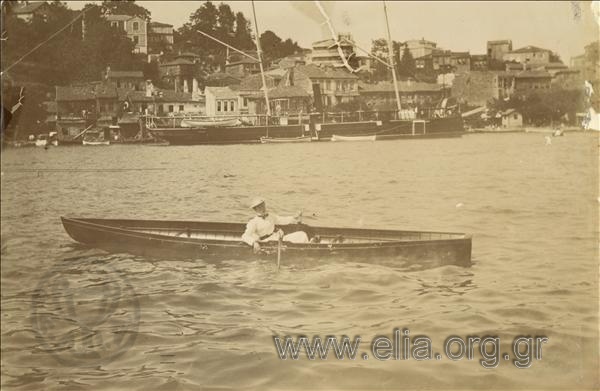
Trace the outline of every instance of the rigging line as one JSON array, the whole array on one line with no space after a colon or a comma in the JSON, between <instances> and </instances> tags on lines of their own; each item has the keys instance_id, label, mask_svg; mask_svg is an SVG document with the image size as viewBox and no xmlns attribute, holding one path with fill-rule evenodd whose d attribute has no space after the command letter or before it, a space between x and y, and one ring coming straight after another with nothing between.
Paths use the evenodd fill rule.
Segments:
<instances>
[{"instance_id":1,"label":"rigging line","mask_svg":"<svg viewBox=\"0 0 600 391\"><path fill-rule=\"evenodd\" d=\"M214 37L202 31L203 30L196 29L196 31L213 40L237 52L249 58L258 62L260 61L259 59L248 54Z\"/></svg>"},{"instance_id":2,"label":"rigging line","mask_svg":"<svg viewBox=\"0 0 600 391\"><path fill-rule=\"evenodd\" d=\"M0 75L3 75L12 68L18 64L35 51L48 42L63 31L73 24L87 12L87 11L93 7L88 7L87 9L83 9L73 20L53 34L47 39L41 42L15 62L0 72Z\"/></svg>"},{"instance_id":3,"label":"rigging line","mask_svg":"<svg viewBox=\"0 0 600 391\"><path fill-rule=\"evenodd\" d=\"M72 169L64 168L66 169L54 168L43 168L35 169L37 168L23 169L11 169L9 168L1 171L6 172L116 172L139 171L164 171L168 169L164 168L119 168L91 169Z\"/></svg>"},{"instance_id":4,"label":"rigging line","mask_svg":"<svg viewBox=\"0 0 600 391\"><path fill-rule=\"evenodd\" d=\"M338 52L340 56L345 67L352 73L358 72L358 69L354 69L348 62L346 57L341 47L341 44L329 17L319 1L315 0L314 2L316 6L319 10L325 20L324 24L327 24L328 27L334 42L334 45L337 46Z\"/></svg>"},{"instance_id":5,"label":"rigging line","mask_svg":"<svg viewBox=\"0 0 600 391\"><path fill-rule=\"evenodd\" d=\"M365 53L368 56L372 58L386 66L388 68L392 68L392 66L388 63L364 49L355 44L354 46L358 49Z\"/></svg>"}]
</instances>

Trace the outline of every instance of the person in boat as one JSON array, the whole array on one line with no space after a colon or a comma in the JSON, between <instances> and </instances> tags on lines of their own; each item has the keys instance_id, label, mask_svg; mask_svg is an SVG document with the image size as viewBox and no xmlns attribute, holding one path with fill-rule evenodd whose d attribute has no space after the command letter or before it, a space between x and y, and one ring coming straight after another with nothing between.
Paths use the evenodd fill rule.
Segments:
<instances>
[{"instance_id":1,"label":"person in boat","mask_svg":"<svg viewBox=\"0 0 600 391\"><path fill-rule=\"evenodd\" d=\"M283 241L295 243L309 243L309 238L308 233L303 230L298 230L294 224L301 224L301 211L294 216L288 217L282 217L268 212L265 200L261 198L255 198L250 205L257 215L247 223L246 229L241 239L250 246L252 246L255 253L259 252L261 247L260 242L278 241L281 234ZM291 232L286 234L287 229ZM290 228L284 227L278 226L287 226Z\"/></svg>"}]
</instances>

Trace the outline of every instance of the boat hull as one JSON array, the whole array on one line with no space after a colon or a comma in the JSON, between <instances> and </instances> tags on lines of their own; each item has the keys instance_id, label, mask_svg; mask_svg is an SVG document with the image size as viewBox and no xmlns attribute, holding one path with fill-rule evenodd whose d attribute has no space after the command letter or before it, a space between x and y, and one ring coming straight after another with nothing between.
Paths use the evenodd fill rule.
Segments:
<instances>
[{"instance_id":1,"label":"boat hull","mask_svg":"<svg viewBox=\"0 0 600 391\"><path fill-rule=\"evenodd\" d=\"M330 140L333 135L345 137L354 136L375 136L379 140L428 138L461 137L464 133L462 117L453 117L433 119L429 121L422 121L416 124L409 120L374 121L316 124L310 126L312 135L317 136L320 141ZM194 128L183 128L153 129L152 132L162 139L168 141L170 145L234 144L245 143L260 143L263 137L289 139L297 138L303 131L299 124L294 125L252 126Z\"/></svg>"},{"instance_id":2,"label":"boat hull","mask_svg":"<svg viewBox=\"0 0 600 391\"><path fill-rule=\"evenodd\" d=\"M264 144L275 143L299 143L312 142L313 138L309 136L305 136L307 137L284 138L262 137L260 138L260 142Z\"/></svg>"},{"instance_id":3,"label":"boat hull","mask_svg":"<svg viewBox=\"0 0 600 391\"><path fill-rule=\"evenodd\" d=\"M219 232L241 236L246 224L174 221L85 219L61 217L62 223L67 233L76 241L89 246L106 250L110 252L123 252L150 257L219 259L234 259L277 258L277 242L262 243L263 252L255 256L250 246L238 240L218 240ZM312 227L317 235L328 235L353 237L360 236L383 239L366 243L309 243L303 244L283 243L282 253L285 258L316 258L320 259L334 257L361 259L368 262L381 257L392 257L410 261L419 261L468 266L471 261L471 237L463 234L342 228ZM207 238L199 239L193 234L200 231L210 233ZM181 232L180 236L168 235L164 232Z\"/></svg>"}]
</instances>

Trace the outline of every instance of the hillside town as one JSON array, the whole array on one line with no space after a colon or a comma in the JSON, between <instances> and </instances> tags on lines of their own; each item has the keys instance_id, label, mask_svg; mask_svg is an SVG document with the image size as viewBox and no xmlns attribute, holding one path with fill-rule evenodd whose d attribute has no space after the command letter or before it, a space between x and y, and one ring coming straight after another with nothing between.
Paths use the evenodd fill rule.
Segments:
<instances>
[{"instance_id":1,"label":"hillside town","mask_svg":"<svg viewBox=\"0 0 600 391\"><path fill-rule=\"evenodd\" d=\"M387 43L382 39L374 39L370 53L363 53L357 48L351 32L339 33L337 37L313 42L310 48L302 48L290 39L284 40L268 30L261 35L263 75L257 50L253 45L250 24L241 13L235 14L224 4L203 3L194 17L198 18L197 25L217 35L228 19L229 36L237 36L231 49L192 32L189 22L180 29L144 14L142 7L113 6L106 1L103 7L90 5L89 12L69 28L70 39L86 42L104 31L93 24L102 25L130 46L125 49L132 60L126 63L121 59L100 58L95 65L76 78L65 76L32 78L36 73L45 71L40 61L25 62L5 75L12 86L19 85L25 74L37 92L31 98L36 110L16 126L17 138L52 132L60 139L73 139L92 126L119 129L119 136L125 139L139 137L140 118L150 114L161 117L270 115L281 117L298 116L312 111L338 113L394 110L398 106L390 70L382 62L388 61ZM467 128L517 128L525 126L579 126L585 107L584 83L597 84L599 68L598 41L585 44L580 55L567 61L559 57L552 49L530 45L515 47L510 37L486 42L487 53L457 52L422 37L394 42L393 60L398 77L397 88L402 109L415 110L438 105L445 98L455 100L460 107ZM88 11L73 11L58 3L25 1L18 3L3 17L23 31L51 23L61 11L69 17ZM211 26L201 15L213 10L220 13ZM263 82L267 88L270 108L265 105ZM17 56L3 55L3 67ZM67 64L59 63L64 73L71 72ZM91 16L95 11L100 22L94 22ZM244 46L236 50L234 43Z\"/></svg>"}]
</instances>

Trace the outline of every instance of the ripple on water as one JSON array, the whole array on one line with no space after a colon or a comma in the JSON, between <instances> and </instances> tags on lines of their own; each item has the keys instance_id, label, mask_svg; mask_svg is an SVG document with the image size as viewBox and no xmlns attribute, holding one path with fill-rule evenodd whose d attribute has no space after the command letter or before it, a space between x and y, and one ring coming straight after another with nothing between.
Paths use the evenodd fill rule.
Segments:
<instances>
[{"instance_id":1,"label":"ripple on water","mask_svg":"<svg viewBox=\"0 0 600 391\"><path fill-rule=\"evenodd\" d=\"M598 366L597 183L588 179L597 177L597 137L571 133L547 147L537 134L471 135L455 140L423 140L274 147L248 146L153 147L129 146L99 149L72 148L5 150L2 157L2 257L1 280L2 389L103 389L154 390L217 388L293 389L502 388L593 388ZM303 208L312 225L375 227L473 233L473 261L470 267L442 266L429 259L418 262L371 258L362 260L328 259L283 261L279 274L272 260L234 260L212 263L201 260L152 259L105 253L75 245L60 226L60 215L185 220L245 221L252 215L246 204L253 195L265 196L273 212L284 215ZM396 327L431 337L436 352L449 335L500 335L507 350L516 335L547 335L544 357L517 375L510 360L493 370L483 369L477 360L450 361L304 360L278 360L272 335L361 335L366 347L373 335L391 335ZM32 305L40 305L74 329L97 317L102 292L110 303L110 280L126 277L140 303L140 318L136 341L119 359L94 367L68 367L57 362L32 333ZM44 276L56 266L68 270L64 275L82 298L75 314L64 315L54 299L69 300L61 291L43 296L33 295ZM86 172L32 174L8 169L55 167L59 168L162 167L163 171L98 173ZM114 321L131 313L122 308L114 313ZM97 273L99 268L113 266L111 276ZM265 176L265 160L278 167Z\"/></svg>"}]
</instances>

